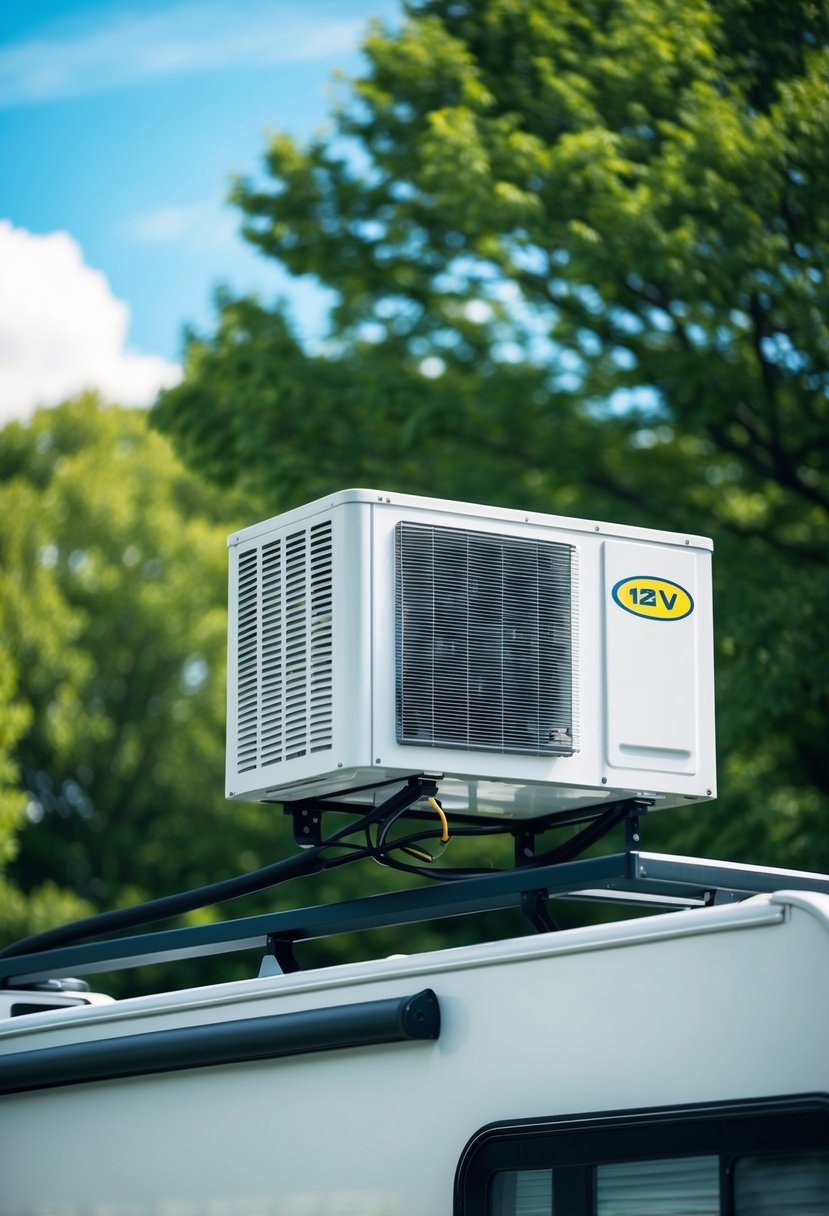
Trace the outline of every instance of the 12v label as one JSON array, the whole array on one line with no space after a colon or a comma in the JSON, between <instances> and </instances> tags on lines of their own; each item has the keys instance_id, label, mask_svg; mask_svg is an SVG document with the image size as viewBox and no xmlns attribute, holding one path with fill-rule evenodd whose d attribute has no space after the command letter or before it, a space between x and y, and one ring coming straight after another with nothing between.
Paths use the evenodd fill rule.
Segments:
<instances>
[{"instance_id":1,"label":"12v label","mask_svg":"<svg viewBox=\"0 0 829 1216\"><path fill-rule=\"evenodd\" d=\"M689 616L695 607L691 594L681 586L671 581L652 576L636 576L621 580L612 587L612 597L621 608L635 615L661 621L677 621Z\"/></svg>"}]
</instances>

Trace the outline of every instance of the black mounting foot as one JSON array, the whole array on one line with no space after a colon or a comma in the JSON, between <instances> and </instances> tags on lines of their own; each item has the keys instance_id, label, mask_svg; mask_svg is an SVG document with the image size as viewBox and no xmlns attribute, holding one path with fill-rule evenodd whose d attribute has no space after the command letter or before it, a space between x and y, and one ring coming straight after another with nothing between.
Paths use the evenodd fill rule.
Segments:
<instances>
[{"instance_id":1,"label":"black mounting foot","mask_svg":"<svg viewBox=\"0 0 829 1216\"><path fill-rule=\"evenodd\" d=\"M292 939L272 934L268 934L267 939L267 950L275 959L281 971L285 974L294 973L301 969L293 952L294 943Z\"/></svg>"},{"instance_id":2,"label":"black mounting foot","mask_svg":"<svg viewBox=\"0 0 829 1216\"><path fill-rule=\"evenodd\" d=\"M520 907L523 915L537 932L542 933L558 931L560 927L551 915L549 908L549 892L543 889L522 892Z\"/></svg>"},{"instance_id":3,"label":"black mounting foot","mask_svg":"<svg viewBox=\"0 0 829 1216\"><path fill-rule=\"evenodd\" d=\"M320 845L322 841L322 813L312 805L299 805L291 807L293 823L293 832L295 843L301 848L310 848Z\"/></svg>"}]
</instances>

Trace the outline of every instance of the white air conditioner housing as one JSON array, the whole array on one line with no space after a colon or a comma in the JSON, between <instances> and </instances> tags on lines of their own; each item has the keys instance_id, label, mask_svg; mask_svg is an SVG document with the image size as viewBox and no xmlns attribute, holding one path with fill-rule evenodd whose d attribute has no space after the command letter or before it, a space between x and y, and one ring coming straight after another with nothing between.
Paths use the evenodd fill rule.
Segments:
<instances>
[{"instance_id":1,"label":"white air conditioner housing","mask_svg":"<svg viewBox=\"0 0 829 1216\"><path fill-rule=\"evenodd\" d=\"M473 815L530 818L642 794L663 807L716 796L710 541L702 537L363 489L351 488L248 528L230 537L227 796L233 799L289 802L318 799L379 803L411 775L434 775L444 808Z\"/></svg>"}]
</instances>

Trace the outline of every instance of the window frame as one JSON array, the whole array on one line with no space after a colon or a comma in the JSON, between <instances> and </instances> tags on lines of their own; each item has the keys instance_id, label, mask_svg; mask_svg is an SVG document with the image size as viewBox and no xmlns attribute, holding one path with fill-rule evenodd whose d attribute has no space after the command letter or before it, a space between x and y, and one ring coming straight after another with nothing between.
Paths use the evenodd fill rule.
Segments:
<instances>
[{"instance_id":1,"label":"window frame","mask_svg":"<svg viewBox=\"0 0 829 1216\"><path fill-rule=\"evenodd\" d=\"M717 1155L720 1159L721 1216L734 1216L733 1170L736 1158L780 1155L829 1146L829 1093L810 1093L764 1098L513 1120L487 1124L471 1137L460 1156L455 1177L453 1216L485 1216L490 1178L501 1170L553 1169L554 1206L566 1216L595 1216L595 1167L603 1164L639 1160Z\"/></svg>"}]
</instances>

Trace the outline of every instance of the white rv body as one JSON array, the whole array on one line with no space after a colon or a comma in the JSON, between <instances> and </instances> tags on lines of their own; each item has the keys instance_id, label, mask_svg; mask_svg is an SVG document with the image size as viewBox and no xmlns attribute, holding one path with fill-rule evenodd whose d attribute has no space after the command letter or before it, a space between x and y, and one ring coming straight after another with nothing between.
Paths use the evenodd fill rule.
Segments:
<instances>
[{"instance_id":1,"label":"white rv body","mask_svg":"<svg viewBox=\"0 0 829 1216\"><path fill-rule=\"evenodd\" d=\"M474 1144L486 1125L606 1117L611 1143L618 1122L619 1147L601 1151L623 1155L625 1113L652 1111L653 1144L680 1107L764 1102L829 1093L829 895L781 892L736 903L475 946L21 1017L0 1024L0 1061L31 1052L47 1061L51 1050L94 1041L139 1040L153 1033L344 1006L432 989L441 1007L438 1040L369 1046L9 1093L0 1098L0 1211L6 1216L416 1216L509 1210L465 1204L456 1192ZM512 1213L542 1211L513 1199Z\"/></svg>"}]
</instances>

